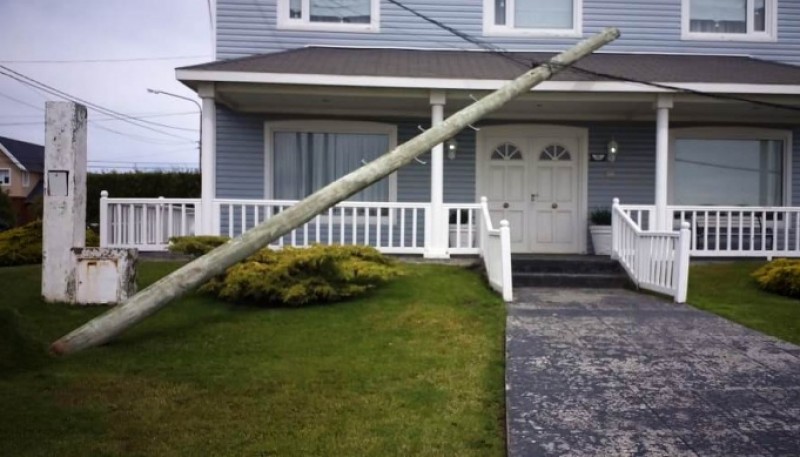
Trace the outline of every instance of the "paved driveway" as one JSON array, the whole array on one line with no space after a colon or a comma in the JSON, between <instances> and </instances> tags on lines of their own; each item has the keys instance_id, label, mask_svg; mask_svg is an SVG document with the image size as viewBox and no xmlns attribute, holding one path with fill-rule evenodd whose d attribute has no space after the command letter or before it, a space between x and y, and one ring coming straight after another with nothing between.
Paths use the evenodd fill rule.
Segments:
<instances>
[{"instance_id":1,"label":"paved driveway","mask_svg":"<svg viewBox=\"0 0 800 457\"><path fill-rule=\"evenodd\" d=\"M510 305L507 323L507 361L506 376L509 457L565 455L586 456L664 455L719 456L800 456L800 348L695 309L627 291L524 289L516 291L518 302Z\"/></svg>"}]
</instances>

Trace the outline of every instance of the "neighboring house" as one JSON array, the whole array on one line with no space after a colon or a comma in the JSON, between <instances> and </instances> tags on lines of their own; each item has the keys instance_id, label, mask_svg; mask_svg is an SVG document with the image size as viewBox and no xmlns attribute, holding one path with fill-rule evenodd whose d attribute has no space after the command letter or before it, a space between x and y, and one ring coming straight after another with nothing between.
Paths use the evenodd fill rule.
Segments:
<instances>
[{"instance_id":1,"label":"neighboring house","mask_svg":"<svg viewBox=\"0 0 800 457\"><path fill-rule=\"evenodd\" d=\"M510 52L505 55L489 52L400 7L394 0L216 0L216 62L177 69L177 78L198 93L203 103L201 232L235 235L415 135L523 72L530 63L541 61L610 25L621 29L623 37L577 64L590 72L568 70L461 132L452 140L282 240L285 245L321 242L368 243L388 252L420 253L432 258L473 252L479 198L486 195L492 218L509 220L514 253L590 253L586 218L591 208L610 207L614 196L639 207L625 209L639 228L673 233L683 219L692 225L692 255L800 253L796 214L788 209L800 194L800 2L787 0L494 0L398 1L435 21ZM458 223L463 230L448 231L448 223Z\"/></svg>"},{"instance_id":2,"label":"neighboring house","mask_svg":"<svg viewBox=\"0 0 800 457\"><path fill-rule=\"evenodd\" d=\"M0 136L0 190L9 194L17 217L17 224L20 225L31 220L32 216L29 211L30 206L36 198L42 194L42 178L44 167L44 147L39 145Z\"/></svg>"}]
</instances>

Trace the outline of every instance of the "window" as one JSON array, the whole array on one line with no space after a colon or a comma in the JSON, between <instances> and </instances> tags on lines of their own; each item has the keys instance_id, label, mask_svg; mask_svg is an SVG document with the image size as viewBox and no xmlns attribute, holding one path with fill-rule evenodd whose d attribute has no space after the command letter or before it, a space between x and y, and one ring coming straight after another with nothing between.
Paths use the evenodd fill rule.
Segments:
<instances>
[{"instance_id":1,"label":"window","mask_svg":"<svg viewBox=\"0 0 800 457\"><path fill-rule=\"evenodd\" d=\"M267 156L268 169L267 198L286 200L299 200L352 171L384 154L396 145L396 130L394 126L369 123L329 122L319 122L277 123L267 126L268 143ZM396 175L391 176L350 197L350 201L396 201Z\"/></svg>"},{"instance_id":2,"label":"window","mask_svg":"<svg viewBox=\"0 0 800 457\"><path fill-rule=\"evenodd\" d=\"M285 29L318 30L356 32L377 32L379 28L379 10L380 0L278 0L278 27Z\"/></svg>"},{"instance_id":3,"label":"window","mask_svg":"<svg viewBox=\"0 0 800 457\"><path fill-rule=\"evenodd\" d=\"M684 39L713 40L738 40L745 41L774 40L776 36L776 0L683 0L683 19L682 34Z\"/></svg>"},{"instance_id":4,"label":"window","mask_svg":"<svg viewBox=\"0 0 800 457\"><path fill-rule=\"evenodd\" d=\"M11 182L11 170L9 169L0 169L0 186L10 186Z\"/></svg>"},{"instance_id":5,"label":"window","mask_svg":"<svg viewBox=\"0 0 800 457\"><path fill-rule=\"evenodd\" d=\"M785 196L788 195L788 159L786 149L789 142L785 135L750 136L741 134L729 135L720 132L715 139L712 134L683 136L677 133L673 143L671 174L672 200L675 205L765 206L780 206L787 203Z\"/></svg>"},{"instance_id":6,"label":"window","mask_svg":"<svg viewBox=\"0 0 800 457\"><path fill-rule=\"evenodd\" d=\"M581 0L484 0L484 35L561 36L581 36L581 13L582 5Z\"/></svg>"},{"instance_id":7,"label":"window","mask_svg":"<svg viewBox=\"0 0 800 457\"><path fill-rule=\"evenodd\" d=\"M25 171L22 176L22 181L23 187L27 188L28 187L30 186L30 176L29 172Z\"/></svg>"}]
</instances>

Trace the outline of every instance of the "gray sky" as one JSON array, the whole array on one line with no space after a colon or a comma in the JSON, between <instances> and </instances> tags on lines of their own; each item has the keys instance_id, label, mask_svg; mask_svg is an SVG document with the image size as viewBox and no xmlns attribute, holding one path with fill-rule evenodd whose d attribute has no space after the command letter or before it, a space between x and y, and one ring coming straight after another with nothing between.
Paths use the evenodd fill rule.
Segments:
<instances>
[{"instance_id":1,"label":"gray sky","mask_svg":"<svg viewBox=\"0 0 800 457\"><path fill-rule=\"evenodd\" d=\"M143 167L154 166L171 167L180 165L194 167L197 163L198 117L196 104L162 95L147 94L146 88L159 89L198 99L193 92L175 80L174 71L176 67L213 60L208 13L207 0L0 0L0 64L67 93L121 113L137 116L152 116L145 120L190 130L180 130L150 125L154 128L183 138L176 138L116 120L106 120L110 117L89 109L89 167ZM0 136L43 144L44 132L44 101L58 98L37 91L0 74ZM159 58L177 56L197 56L187 58L117 62L25 63L13 61L45 60L52 61ZM124 134L115 134L101 128L116 130Z\"/></svg>"}]
</instances>

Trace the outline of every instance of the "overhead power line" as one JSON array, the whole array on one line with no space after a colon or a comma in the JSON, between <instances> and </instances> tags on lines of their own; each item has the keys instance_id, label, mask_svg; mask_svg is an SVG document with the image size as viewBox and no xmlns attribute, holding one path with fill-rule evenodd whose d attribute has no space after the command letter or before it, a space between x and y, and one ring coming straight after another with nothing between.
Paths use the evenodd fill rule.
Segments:
<instances>
[{"instance_id":1,"label":"overhead power line","mask_svg":"<svg viewBox=\"0 0 800 457\"><path fill-rule=\"evenodd\" d=\"M92 63L115 63L130 62L153 61L157 61L178 60L196 58L207 58L211 56L207 54L201 54L199 55L184 55L172 56L150 57L118 58L94 59L52 59L30 60L0 60L1 64L69 64Z\"/></svg>"},{"instance_id":2,"label":"overhead power line","mask_svg":"<svg viewBox=\"0 0 800 457\"><path fill-rule=\"evenodd\" d=\"M792 105L762 101L734 95L707 92L671 85L631 78L619 75L590 70L574 65L562 66L562 69L569 68L582 73L605 79L640 84L651 87L710 98L730 101L734 101L778 109L800 112L800 107ZM447 25L403 4L397 0L386 0L390 3L464 40L492 53L503 57L526 69L541 65L555 66L558 64L525 59L520 56L505 49Z\"/></svg>"},{"instance_id":3,"label":"overhead power line","mask_svg":"<svg viewBox=\"0 0 800 457\"><path fill-rule=\"evenodd\" d=\"M152 121L136 119L128 115L102 106L84 99L77 97L34 79L0 64L0 73L23 84L37 89L63 99L83 104L90 108L133 125L164 135L189 141L194 141L194 140L171 133L158 128L151 127L150 125L161 127L177 129L176 127Z\"/></svg>"}]
</instances>

